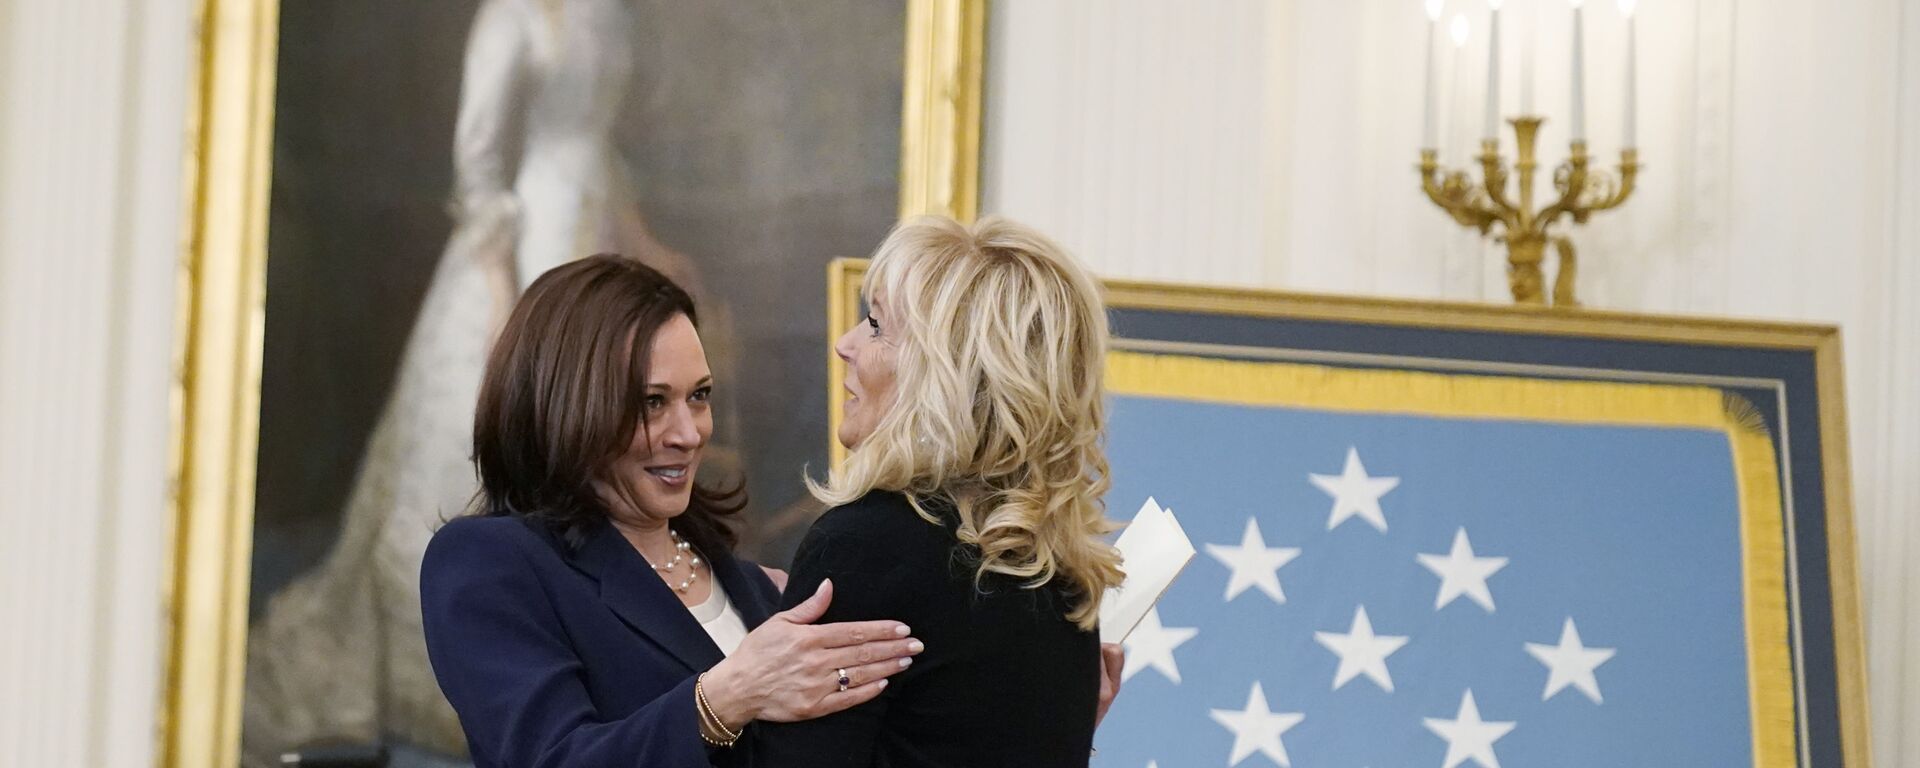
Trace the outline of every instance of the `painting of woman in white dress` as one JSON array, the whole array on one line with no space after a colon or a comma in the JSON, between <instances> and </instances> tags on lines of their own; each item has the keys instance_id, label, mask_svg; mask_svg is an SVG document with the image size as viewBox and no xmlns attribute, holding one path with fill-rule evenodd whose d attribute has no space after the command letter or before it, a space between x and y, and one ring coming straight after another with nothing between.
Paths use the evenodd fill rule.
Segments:
<instances>
[{"instance_id":1,"label":"painting of woman in white dress","mask_svg":"<svg viewBox=\"0 0 1920 768\"><path fill-rule=\"evenodd\" d=\"M282 755L325 744L385 748L394 765L457 765L464 748L458 724L438 692L421 643L417 583L420 553L438 523L464 511L476 487L468 457L473 403L494 329L520 289L546 269L592 253L617 252L660 268L697 294L720 391L719 467L749 482L749 526L803 499L799 469L825 461L823 324L826 262L860 252L885 232L895 208L903 9L894 3L806 0L745 4L694 4L641 0L435 0L420 3L288 2L282 12L252 606L243 709L243 763L279 766ZM791 542L750 538L766 561L785 562Z\"/></svg>"}]
</instances>

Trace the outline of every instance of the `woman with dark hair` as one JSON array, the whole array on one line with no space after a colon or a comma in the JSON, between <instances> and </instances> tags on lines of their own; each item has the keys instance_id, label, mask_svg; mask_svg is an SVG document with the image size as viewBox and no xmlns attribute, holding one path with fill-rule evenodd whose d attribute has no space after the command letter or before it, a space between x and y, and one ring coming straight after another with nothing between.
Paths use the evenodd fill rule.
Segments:
<instances>
[{"instance_id":1,"label":"woman with dark hair","mask_svg":"<svg viewBox=\"0 0 1920 768\"><path fill-rule=\"evenodd\" d=\"M738 488L721 491L695 481L713 422L709 403L715 389L687 294L657 272L633 260L602 255L557 267L533 282L509 316L489 359L475 417L473 458L482 483L474 514L451 521L435 534L425 554L420 581L425 639L436 677L459 717L477 766L695 766L748 764L748 748L729 749L752 721L797 721L836 712L873 699L922 647L898 621L880 620L812 626L832 600L828 582L788 611L773 613L780 594L763 569L732 557L729 518L745 503Z\"/></svg>"}]
</instances>

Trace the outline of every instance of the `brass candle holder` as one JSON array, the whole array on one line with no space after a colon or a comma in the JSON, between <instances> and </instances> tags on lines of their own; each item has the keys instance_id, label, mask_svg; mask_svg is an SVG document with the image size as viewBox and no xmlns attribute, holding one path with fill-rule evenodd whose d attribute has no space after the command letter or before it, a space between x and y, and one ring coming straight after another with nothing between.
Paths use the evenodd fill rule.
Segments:
<instances>
[{"instance_id":1,"label":"brass candle holder","mask_svg":"<svg viewBox=\"0 0 1920 768\"><path fill-rule=\"evenodd\" d=\"M1559 257L1551 303L1565 307L1579 306L1573 292L1577 265L1574 246L1565 235L1549 232L1557 220L1569 215L1575 224L1585 224L1594 213L1618 207L1632 194L1639 166L1636 148L1623 148L1617 174L1591 169L1585 141L1572 141L1569 158L1556 168L1552 179L1559 198L1536 212L1533 191L1536 137L1544 118L1525 115L1508 120L1515 132L1517 146L1518 200L1511 199L1507 191L1508 171L1495 140L1483 140L1479 159L1483 175L1480 185L1473 184L1465 170L1445 170L1439 166L1436 149L1422 149L1419 167L1424 193L1462 226L1477 228L1483 236L1491 236L1507 244L1510 288L1517 304L1545 304L1543 262L1546 244L1551 241ZM1502 229L1498 235L1492 232L1496 223Z\"/></svg>"}]
</instances>

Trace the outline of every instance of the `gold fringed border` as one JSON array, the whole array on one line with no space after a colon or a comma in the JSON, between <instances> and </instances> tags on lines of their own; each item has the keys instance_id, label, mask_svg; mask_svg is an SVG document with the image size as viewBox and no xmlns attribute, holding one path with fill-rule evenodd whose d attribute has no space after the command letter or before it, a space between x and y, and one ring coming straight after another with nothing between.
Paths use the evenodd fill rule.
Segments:
<instances>
[{"instance_id":1,"label":"gold fringed border","mask_svg":"<svg viewBox=\"0 0 1920 768\"><path fill-rule=\"evenodd\" d=\"M1306 364L1137 353L1111 350L1105 367L1110 394L1244 405L1466 419L1504 420L1713 430L1727 436L1739 496L1752 742L1755 768L1792 768L1796 762L1794 678L1790 648L1783 507L1774 447L1752 403L1710 387L1433 373L1420 371L1344 368Z\"/></svg>"},{"instance_id":2,"label":"gold fringed border","mask_svg":"<svg viewBox=\"0 0 1920 768\"><path fill-rule=\"evenodd\" d=\"M1752 734L1755 763L1758 768L1788 768L1796 764L1796 724L1794 672L1790 644L1786 550L1779 470L1773 444L1756 407L1742 396L1723 392L1724 430L1731 447L1742 512L1743 570L1747 619L1749 677L1751 682Z\"/></svg>"}]
</instances>

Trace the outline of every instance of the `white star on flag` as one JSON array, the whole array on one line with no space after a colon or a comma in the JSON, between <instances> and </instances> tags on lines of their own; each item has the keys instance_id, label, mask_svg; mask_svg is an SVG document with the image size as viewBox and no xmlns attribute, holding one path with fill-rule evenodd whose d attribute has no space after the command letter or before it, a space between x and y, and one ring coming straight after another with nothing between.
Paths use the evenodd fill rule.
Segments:
<instances>
[{"instance_id":1,"label":"white star on flag","mask_svg":"<svg viewBox=\"0 0 1920 768\"><path fill-rule=\"evenodd\" d=\"M1295 548L1270 548L1266 546L1255 519L1249 516L1242 542L1238 547L1208 543L1205 547L1209 554L1232 570L1224 599L1230 601L1249 587L1257 587L1278 603L1285 603L1286 599L1277 575L1277 570L1298 556L1301 550Z\"/></svg>"},{"instance_id":2,"label":"white star on flag","mask_svg":"<svg viewBox=\"0 0 1920 768\"><path fill-rule=\"evenodd\" d=\"M1514 729L1515 722L1490 722L1482 720L1470 689L1464 693L1455 719L1425 718L1423 723L1431 731L1448 742L1448 748L1442 768L1454 768L1470 758L1484 768L1499 768L1492 744Z\"/></svg>"},{"instance_id":3,"label":"white star on flag","mask_svg":"<svg viewBox=\"0 0 1920 768\"><path fill-rule=\"evenodd\" d=\"M1163 626L1156 607L1149 611L1123 643L1126 654L1122 675L1122 682L1126 681L1144 668L1151 667L1160 672L1176 685L1182 681L1173 654L1174 649L1198 634L1198 628L1171 628Z\"/></svg>"},{"instance_id":4,"label":"white star on flag","mask_svg":"<svg viewBox=\"0 0 1920 768\"><path fill-rule=\"evenodd\" d=\"M1257 751L1282 766L1291 768L1281 735L1305 719L1302 713L1272 713L1260 683L1256 681L1252 685L1246 707L1241 711L1214 709L1210 712L1212 719L1233 733L1234 737L1229 764L1230 768Z\"/></svg>"},{"instance_id":5,"label":"white star on flag","mask_svg":"<svg viewBox=\"0 0 1920 768\"><path fill-rule=\"evenodd\" d=\"M1616 648L1590 648L1583 645L1573 620L1569 617L1564 622L1562 635L1557 646L1537 643L1525 643L1526 651L1549 668L1549 678L1542 696L1544 702L1571 684L1597 705L1603 702L1595 674L1596 668L1614 656Z\"/></svg>"},{"instance_id":6,"label":"white star on flag","mask_svg":"<svg viewBox=\"0 0 1920 768\"><path fill-rule=\"evenodd\" d=\"M1334 498L1334 503L1326 526L1330 531L1343 522L1356 516L1364 520L1381 532L1386 532L1388 527L1380 506L1380 498L1399 484L1399 477L1369 477L1355 448L1350 447L1340 476L1309 474L1309 481Z\"/></svg>"},{"instance_id":7,"label":"white star on flag","mask_svg":"<svg viewBox=\"0 0 1920 768\"><path fill-rule=\"evenodd\" d=\"M1504 557L1476 557L1463 527L1457 530L1449 555L1418 554L1417 559L1424 566L1442 579L1435 601L1435 611L1439 610L1464 594L1489 612L1495 612L1495 605L1486 582L1487 578L1502 569L1509 561Z\"/></svg>"},{"instance_id":8,"label":"white star on flag","mask_svg":"<svg viewBox=\"0 0 1920 768\"><path fill-rule=\"evenodd\" d=\"M1357 606L1349 633L1344 634L1322 631L1315 633L1315 640L1339 656L1339 664L1332 686L1332 690L1337 690L1360 674L1364 674L1386 692L1394 690L1385 659L1407 643L1408 637L1375 635L1364 606Z\"/></svg>"}]
</instances>

